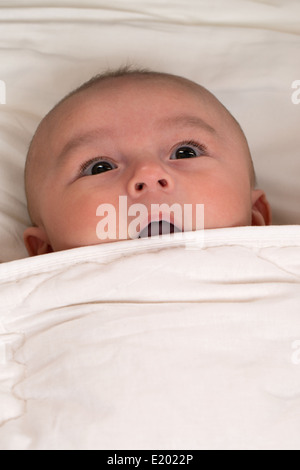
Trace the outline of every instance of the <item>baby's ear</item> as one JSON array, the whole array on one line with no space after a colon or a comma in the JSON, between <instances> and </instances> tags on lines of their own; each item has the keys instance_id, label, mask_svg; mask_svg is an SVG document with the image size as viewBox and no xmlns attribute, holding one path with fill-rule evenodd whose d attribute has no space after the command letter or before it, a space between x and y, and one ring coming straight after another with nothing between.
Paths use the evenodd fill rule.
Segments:
<instances>
[{"instance_id":1,"label":"baby's ear","mask_svg":"<svg viewBox=\"0 0 300 470\"><path fill-rule=\"evenodd\" d=\"M252 226L256 226L271 225L272 216L270 204L269 203L264 192L258 189L252 191Z\"/></svg>"},{"instance_id":2,"label":"baby's ear","mask_svg":"<svg viewBox=\"0 0 300 470\"><path fill-rule=\"evenodd\" d=\"M29 256L35 256L53 252L53 250L50 244L47 236L44 230L40 228L36 227L28 227L24 232L23 237L26 248L28 252Z\"/></svg>"}]
</instances>

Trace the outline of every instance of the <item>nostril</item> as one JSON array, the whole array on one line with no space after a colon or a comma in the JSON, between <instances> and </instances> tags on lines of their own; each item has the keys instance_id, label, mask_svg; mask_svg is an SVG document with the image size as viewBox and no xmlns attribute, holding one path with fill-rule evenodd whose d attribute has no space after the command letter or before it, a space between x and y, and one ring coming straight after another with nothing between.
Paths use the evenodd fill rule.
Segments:
<instances>
[{"instance_id":1,"label":"nostril","mask_svg":"<svg viewBox=\"0 0 300 470\"><path fill-rule=\"evenodd\" d=\"M163 180L159 180L160 185L163 187L167 186L167 182L166 179L161 179Z\"/></svg>"},{"instance_id":2,"label":"nostril","mask_svg":"<svg viewBox=\"0 0 300 470\"><path fill-rule=\"evenodd\" d=\"M143 189L144 183L136 183L135 187L137 191L139 191Z\"/></svg>"},{"instance_id":3,"label":"nostril","mask_svg":"<svg viewBox=\"0 0 300 470\"><path fill-rule=\"evenodd\" d=\"M144 189L145 183L141 182L143 183L136 183L135 186L135 190L138 191L142 191ZM168 183L166 179L160 179L162 180L158 180L159 185L163 187L165 187L169 184Z\"/></svg>"}]
</instances>

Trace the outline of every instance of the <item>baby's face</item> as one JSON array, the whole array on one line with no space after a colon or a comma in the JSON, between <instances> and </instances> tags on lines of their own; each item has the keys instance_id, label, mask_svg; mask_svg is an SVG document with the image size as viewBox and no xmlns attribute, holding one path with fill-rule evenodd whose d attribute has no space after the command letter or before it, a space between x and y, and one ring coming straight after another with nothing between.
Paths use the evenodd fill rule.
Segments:
<instances>
[{"instance_id":1,"label":"baby's face","mask_svg":"<svg viewBox=\"0 0 300 470\"><path fill-rule=\"evenodd\" d=\"M109 204L115 206L117 235L120 220L129 214L119 214L119 196L126 196L128 208L134 204L143 204L151 215L151 204L181 205L190 204L195 208L197 204L204 204L205 229L265 224L269 222L268 208L263 192L252 188L249 167L249 152L245 139L237 125L213 97L180 81L161 79L136 79L123 77L104 82L69 98L52 113L42 127L37 140L32 166L32 179L28 185L35 207L33 211L37 227L28 228L24 236L29 253L38 254L103 243L95 232L101 218L97 213L98 205ZM188 230L196 230L196 221L194 217ZM134 217L127 217L128 226ZM108 238L107 242L116 241ZM128 239L133 237L128 233Z\"/></svg>"}]
</instances>

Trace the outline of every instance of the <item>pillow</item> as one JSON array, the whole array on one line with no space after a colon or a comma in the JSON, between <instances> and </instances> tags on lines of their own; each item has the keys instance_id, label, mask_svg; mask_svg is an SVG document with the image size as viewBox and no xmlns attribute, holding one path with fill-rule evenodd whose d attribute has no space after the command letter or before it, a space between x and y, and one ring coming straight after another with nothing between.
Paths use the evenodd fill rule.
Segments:
<instances>
[{"instance_id":1,"label":"pillow","mask_svg":"<svg viewBox=\"0 0 300 470\"><path fill-rule=\"evenodd\" d=\"M22 237L25 227L30 224L26 208L23 179L23 172L28 145L39 122L60 98L96 73L128 63L185 76L207 87L225 104L241 124L249 140L259 184L266 192L273 209L273 224L300 224L300 160L298 156L300 140L299 128L300 106L296 89L291 84L300 79L297 59L300 45L300 23L294 20L300 17L300 5L298 1L274 0L228 0L225 11L222 0L193 0L179 1L141 0L105 2L92 0L87 3L82 0L51 1L46 8L41 0L33 0L27 8L26 1L7 1L7 7L1 7L0 84L0 261L9 261L27 256Z\"/></svg>"}]
</instances>

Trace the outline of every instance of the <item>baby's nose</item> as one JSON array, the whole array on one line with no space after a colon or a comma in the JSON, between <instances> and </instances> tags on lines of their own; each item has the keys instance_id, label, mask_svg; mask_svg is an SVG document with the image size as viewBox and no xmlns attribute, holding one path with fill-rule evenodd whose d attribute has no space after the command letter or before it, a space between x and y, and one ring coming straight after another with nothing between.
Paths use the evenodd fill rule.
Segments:
<instances>
[{"instance_id":1,"label":"baby's nose","mask_svg":"<svg viewBox=\"0 0 300 470\"><path fill-rule=\"evenodd\" d=\"M144 165L136 169L133 175L128 184L128 193L133 197L138 197L146 192L154 192L161 191L168 192L172 190L174 186L174 182L172 177L168 174L160 164L150 164L148 165Z\"/></svg>"}]
</instances>

